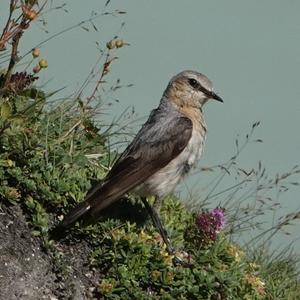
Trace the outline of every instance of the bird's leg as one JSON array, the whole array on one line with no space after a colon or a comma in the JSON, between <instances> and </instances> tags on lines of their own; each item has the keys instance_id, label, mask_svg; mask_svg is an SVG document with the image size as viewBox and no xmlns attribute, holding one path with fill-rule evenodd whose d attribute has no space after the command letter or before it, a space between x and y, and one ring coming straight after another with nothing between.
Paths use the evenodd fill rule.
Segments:
<instances>
[{"instance_id":1,"label":"bird's leg","mask_svg":"<svg viewBox=\"0 0 300 300\"><path fill-rule=\"evenodd\" d=\"M174 255L173 262L176 266L177 265L179 264L188 267L192 266L189 263L185 262L179 257L175 256L175 251L171 244L170 240L167 233L162 224L160 218L156 209L158 203L159 208L161 202L159 198L156 198L155 203L155 207L151 207L148 202L146 198L142 197L141 199L143 203L151 218L154 225L159 231L160 234L167 248L167 250L170 255Z\"/></svg>"},{"instance_id":2,"label":"bird's leg","mask_svg":"<svg viewBox=\"0 0 300 300\"><path fill-rule=\"evenodd\" d=\"M163 240L166 245L168 253L170 254L174 254L174 249L172 246L168 237L168 235L162 224L156 209L150 206L146 198L142 197L144 198L141 199L146 209L150 216L155 227L158 229L161 236Z\"/></svg>"},{"instance_id":3,"label":"bird's leg","mask_svg":"<svg viewBox=\"0 0 300 300\"><path fill-rule=\"evenodd\" d=\"M161 199L162 201L161 197L155 197L155 200L153 205L152 208L158 213L160 212L161 204Z\"/></svg>"}]
</instances>

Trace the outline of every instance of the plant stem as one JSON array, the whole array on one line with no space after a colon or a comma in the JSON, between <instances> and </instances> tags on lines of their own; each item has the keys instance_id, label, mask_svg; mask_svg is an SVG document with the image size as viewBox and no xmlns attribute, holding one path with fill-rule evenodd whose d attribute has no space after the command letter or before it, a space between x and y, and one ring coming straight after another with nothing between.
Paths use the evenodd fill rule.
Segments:
<instances>
[{"instance_id":1,"label":"plant stem","mask_svg":"<svg viewBox=\"0 0 300 300\"><path fill-rule=\"evenodd\" d=\"M19 42L23 32L21 31L19 31L14 37L13 39L12 46L11 56L7 72L6 71L4 83L3 87L6 87L10 80L12 73L14 67L18 60L18 56L17 55Z\"/></svg>"}]
</instances>

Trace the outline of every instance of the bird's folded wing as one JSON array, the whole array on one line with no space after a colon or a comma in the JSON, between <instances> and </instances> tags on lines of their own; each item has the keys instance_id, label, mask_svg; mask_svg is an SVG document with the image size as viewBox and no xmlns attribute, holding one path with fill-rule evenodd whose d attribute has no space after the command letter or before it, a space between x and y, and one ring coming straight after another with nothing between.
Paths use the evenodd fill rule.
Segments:
<instances>
[{"instance_id":1,"label":"bird's folded wing","mask_svg":"<svg viewBox=\"0 0 300 300\"><path fill-rule=\"evenodd\" d=\"M148 134L148 140L144 140L140 138L135 138L129 147L116 163L107 176L105 181L97 187L95 187L87 198L90 198L92 207L95 211L99 211L124 194L142 183L148 178L166 165L181 153L188 143L192 134L192 124L191 120L185 117L178 117L175 121L168 124L169 126L161 130L160 136ZM151 129L145 129L148 133ZM138 139L138 143L134 142Z\"/></svg>"},{"instance_id":2,"label":"bird's folded wing","mask_svg":"<svg viewBox=\"0 0 300 300\"><path fill-rule=\"evenodd\" d=\"M63 226L68 226L84 214L87 213L94 218L98 217L99 212L128 192L142 183L148 178L166 165L181 153L188 143L192 134L192 120L182 116L178 116L164 125L167 126L158 127L154 124L157 122L151 122L151 117L148 121L142 128L135 138L120 157L106 177L104 181L95 186L88 194L85 201L76 207L65 217Z\"/></svg>"}]
</instances>

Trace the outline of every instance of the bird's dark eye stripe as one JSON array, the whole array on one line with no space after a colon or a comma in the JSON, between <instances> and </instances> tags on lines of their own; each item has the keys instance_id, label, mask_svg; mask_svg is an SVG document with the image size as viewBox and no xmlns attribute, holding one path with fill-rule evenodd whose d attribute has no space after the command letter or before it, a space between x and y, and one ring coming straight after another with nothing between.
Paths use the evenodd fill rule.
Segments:
<instances>
[{"instance_id":1,"label":"bird's dark eye stripe","mask_svg":"<svg viewBox=\"0 0 300 300\"><path fill-rule=\"evenodd\" d=\"M203 92L204 94L209 95L212 93L209 91L200 84L196 79L192 78L191 77L188 81L191 86L195 89Z\"/></svg>"}]
</instances>

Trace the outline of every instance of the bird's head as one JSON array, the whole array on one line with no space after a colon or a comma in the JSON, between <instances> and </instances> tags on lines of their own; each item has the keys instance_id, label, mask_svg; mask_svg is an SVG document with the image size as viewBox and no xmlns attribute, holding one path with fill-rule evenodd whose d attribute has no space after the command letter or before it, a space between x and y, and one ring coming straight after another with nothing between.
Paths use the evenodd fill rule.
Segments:
<instances>
[{"instance_id":1,"label":"bird's head","mask_svg":"<svg viewBox=\"0 0 300 300\"><path fill-rule=\"evenodd\" d=\"M165 92L165 96L167 96L169 100L174 102L177 106L183 107L188 106L201 108L209 99L214 99L218 101L223 102L222 98L216 94L213 90L212 83L206 76L200 73L193 71L183 71L178 74L171 79L167 88Z\"/></svg>"}]
</instances>

